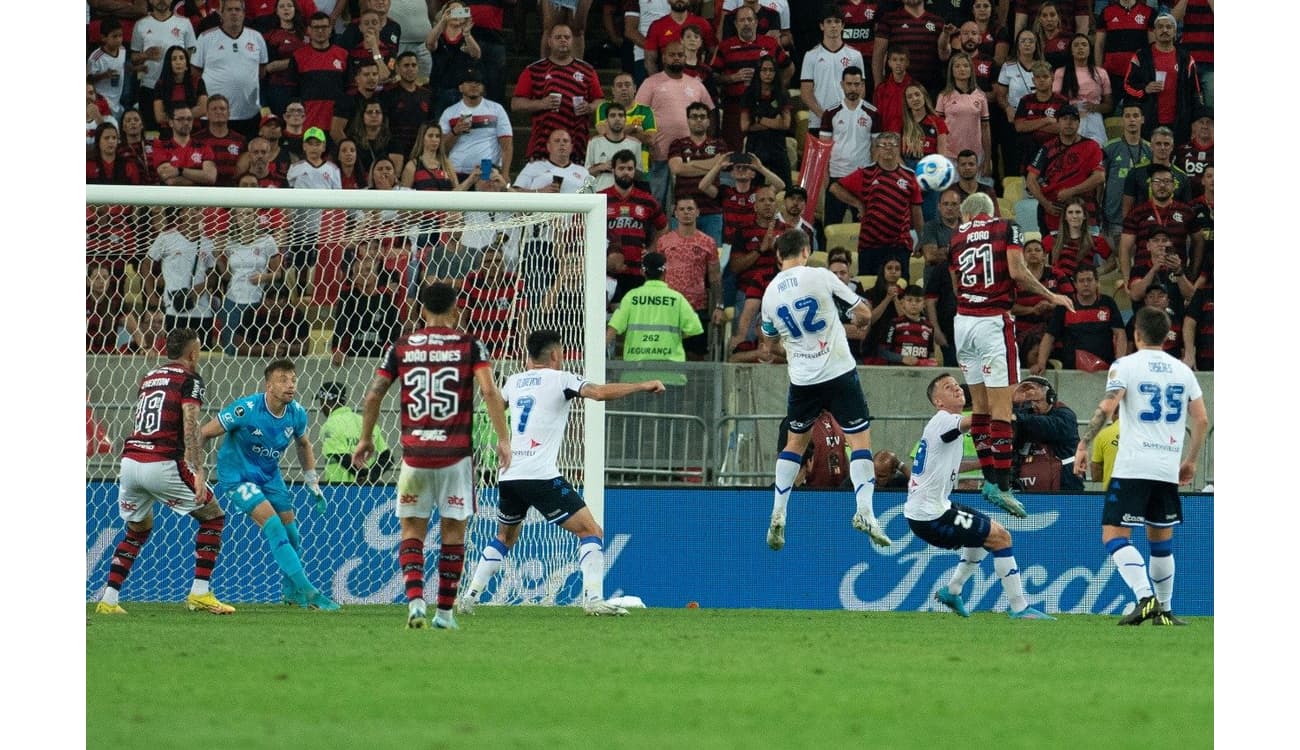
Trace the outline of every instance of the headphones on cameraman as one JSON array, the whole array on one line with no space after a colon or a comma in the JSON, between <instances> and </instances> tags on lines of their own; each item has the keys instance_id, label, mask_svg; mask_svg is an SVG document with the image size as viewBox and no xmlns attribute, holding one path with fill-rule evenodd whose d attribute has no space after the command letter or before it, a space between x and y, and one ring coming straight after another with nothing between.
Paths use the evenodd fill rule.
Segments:
<instances>
[{"instance_id":1,"label":"headphones on cameraman","mask_svg":"<svg viewBox=\"0 0 1300 750\"><path fill-rule=\"evenodd\" d=\"M1049 409L1053 408L1057 400L1057 395L1055 390L1050 381L1044 377L1035 375L1024 378L1021 382L1028 383L1034 383L1044 388L1047 405Z\"/></svg>"}]
</instances>

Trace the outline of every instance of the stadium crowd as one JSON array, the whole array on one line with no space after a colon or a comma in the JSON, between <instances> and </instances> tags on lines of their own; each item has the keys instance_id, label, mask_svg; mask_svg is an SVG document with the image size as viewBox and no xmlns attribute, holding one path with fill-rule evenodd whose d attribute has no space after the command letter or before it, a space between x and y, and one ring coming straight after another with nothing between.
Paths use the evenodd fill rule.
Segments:
<instances>
[{"instance_id":1,"label":"stadium crowd","mask_svg":"<svg viewBox=\"0 0 1300 750\"><path fill-rule=\"evenodd\" d=\"M815 264L827 267L871 303L870 324L846 327L861 363L900 366L952 365L953 294L947 249L963 197L981 190L1026 230L1025 261L1047 289L1073 297L1076 312L1022 294L1014 311L1023 365L1037 375L1050 367L1099 370L1135 347L1126 321L1142 305L1164 307L1175 323L1164 348L1198 370L1213 370L1213 12L1211 0L1001 0L793 3L783 0L608 0L598 2L600 33L582 0L574 17L541 0L541 59L508 71L507 47L521 45L528 0L91 0L87 4L87 182L102 184L274 188L599 192L607 195L609 313L646 280L642 259L657 252L662 283L681 294L699 319L702 338L673 348L674 357L755 361L757 303L777 269L773 239L794 226L811 235ZM573 297L574 258L554 257L555 272L540 281L518 275L518 247L493 234L427 232L396 241L364 239L329 253L314 242L337 217L327 211L181 209L167 212L87 206L87 349L99 353L158 350L168 330L182 324L203 332L206 345L231 355L292 356L312 351L309 306L330 310L325 348L337 365L354 356L374 357L403 325L411 325L411 279L455 279L461 285L466 327L495 352L506 344L514 300L552 313ZM923 190L912 169L930 153L950 158L958 180L942 193ZM827 178L801 172L813 158ZM527 142L515 147L514 128L527 130ZM363 226L372 216L337 218Z\"/></svg>"}]
</instances>

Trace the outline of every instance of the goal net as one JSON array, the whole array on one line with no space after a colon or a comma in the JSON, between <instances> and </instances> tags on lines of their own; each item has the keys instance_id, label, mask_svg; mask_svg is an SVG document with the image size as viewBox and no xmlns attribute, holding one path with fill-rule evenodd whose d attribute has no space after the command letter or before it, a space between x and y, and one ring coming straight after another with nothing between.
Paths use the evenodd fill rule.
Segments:
<instances>
[{"instance_id":1,"label":"goal net","mask_svg":"<svg viewBox=\"0 0 1300 750\"><path fill-rule=\"evenodd\" d=\"M599 381L604 380L605 272L603 195L524 195L488 192L347 191L87 186L87 484L87 599L99 597L123 523L118 513L116 480L122 440L133 432L138 384L143 374L166 360L161 347L169 326L199 329L205 345L199 368L206 389L203 422L239 396L261 392L264 366L275 357L290 356L298 367L297 399L310 413L310 433L330 510L322 515L311 509L294 450L281 461L302 530L305 570L311 581L342 603L401 602L405 591L395 556L400 536L394 512L396 471L400 459L397 383L385 399L378 424L392 460L355 475L335 457L351 451L346 429L324 445L321 388L344 392L340 405L360 413L363 396L387 343L420 324L415 294L423 281L446 280L461 287L461 327L477 336L490 351L498 383L524 366L526 335L542 327L559 330L567 348L567 367ZM489 603L571 604L581 597L575 538L531 511L519 541L482 599ZM193 573L195 520L156 505L153 531L121 590L126 601L179 601ZM269 602L280 598L280 574L252 519L226 505L227 526L212 583L217 596L233 602ZM601 403L577 400L560 457L560 470L577 486L599 521L603 522L604 412ZM463 587L468 583L483 546L495 536L497 506L495 438L480 397L475 400L476 511L469 526ZM426 572L435 587L438 523L430 523ZM216 441L207 450L210 484L215 482Z\"/></svg>"}]
</instances>

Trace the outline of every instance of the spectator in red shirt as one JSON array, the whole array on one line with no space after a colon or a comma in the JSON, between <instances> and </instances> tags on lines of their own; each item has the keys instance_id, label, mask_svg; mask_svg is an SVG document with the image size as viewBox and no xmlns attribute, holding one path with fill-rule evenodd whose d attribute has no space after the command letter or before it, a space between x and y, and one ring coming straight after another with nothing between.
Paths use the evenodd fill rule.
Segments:
<instances>
[{"instance_id":1,"label":"spectator in red shirt","mask_svg":"<svg viewBox=\"0 0 1300 750\"><path fill-rule=\"evenodd\" d=\"M216 93L208 101L206 126L194 135L195 141L211 151L217 168L217 186L234 186L237 171L236 167L245 148L246 142L243 136L231 130L229 126L229 103L225 96Z\"/></svg>"},{"instance_id":2,"label":"spectator in red shirt","mask_svg":"<svg viewBox=\"0 0 1300 750\"><path fill-rule=\"evenodd\" d=\"M276 0L273 13L254 20L251 25L262 33L268 49L269 61L265 68L265 75L260 88L261 103L275 113L282 113L288 101L297 94L295 76L291 68L291 61L296 50L307 45L307 19L294 0ZM249 19L253 18L250 6Z\"/></svg>"},{"instance_id":3,"label":"spectator in red shirt","mask_svg":"<svg viewBox=\"0 0 1300 750\"><path fill-rule=\"evenodd\" d=\"M935 328L924 315L925 296L922 288L914 284L901 291L898 304L901 312L884 326L881 342L875 355L885 364L910 366L934 366Z\"/></svg>"},{"instance_id":4,"label":"spectator in red shirt","mask_svg":"<svg viewBox=\"0 0 1300 750\"><path fill-rule=\"evenodd\" d=\"M87 158L87 175L86 180L88 184L104 184L135 185L140 184L141 179L137 165L133 160L123 155L119 149L120 134L116 126L107 122L99 125L95 134L95 143L91 146Z\"/></svg>"},{"instance_id":5,"label":"spectator in red shirt","mask_svg":"<svg viewBox=\"0 0 1300 750\"><path fill-rule=\"evenodd\" d=\"M1098 16L1095 41L1097 63L1105 69L1110 79L1112 93L1118 96L1123 89L1124 78L1133 55L1139 50L1150 45L1149 36L1153 28L1156 11L1143 0L1111 0Z\"/></svg>"},{"instance_id":6,"label":"spectator in red shirt","mask_svg":"<svg viewBox=\"0 0 1300 750\"><path fill-rule=\"evenodd\" d=\"M645 63L647 75L651 75L660 70L659 51L669 42L683 39L685 26L692 25L699 30L703 46L702 56L709 57L717 45L712 26L707 19L690 12L688 0L669 0L669 14L655 20L645 35Z\"/></svg>"},{"instance_id":7,"label":"spectator in red shirt","mask_svg":"<svg viewBox=\"0 0 1300 750\"><path fill-rule=\"evenodd\" d=\"M728 343L727 353L755 350L756 327L764 291L780 269L774 242L788 227L776 218L776 191L770 184L757 186L753 192L753 222L732 232L732 253L729 263L729 270L736 275L738 291L744 295L744 303L737 321L734 333Z\"/></svg>"},{"instance_id":8,"label":"spectator in red shirt","mask_svg":"<svg viewBox=\"0 0 1300 750\"><path fill-rule=\"evenodd\" d=\"M136 164L141 184L153 184L155 179L151 171L150 160L152 149L152 144L144 139L144 121L141 113L133 109L127 109L123 115L121 123L118 150L122 157L131 160Z\"/></svg>"},{"instance_id":9,"label":"spectator in red shirt","mask_svg":"<svg viewBox=\"0 0 1300 750\"><path fill-rule=\"evenodd\" d=\"M1157 125L1173 129L1176 143L1188 140L1193 110L1204 104L1195 62L1186 49L1175 45L1176 21L1172 15L1162 13L1154 23L1154 44L1138 50L1130 60L1124 83L1126 98L1143 103L1145 119L1143 136L1149 138Z\"/></svg>"},{"instance_id":10,"label":"spectator in red shirt","mask_svg":"<svg viewBox=\"0 0 1300 750\"><path fill-rule=\"evenodd\" d=\"M368 180L365 173L358 164L358 152L356 144L351 138L345 138L337 143L336 149L338 166L340 170L342 189L363 189L368 187Z\"/></svg>"},{"instance_id":11,"label":"spectator in red shirt","mask_svg":"<svg viewBox=\"0 0 1300 750\"><path fill-rule=\"evenodd\" d=\"M893 258L901 263L904 279L909 275L909 258L913 253L912 230L919 236L924 224L921 210L922 198L920 188L912 172L901 166L899 149L900 137L894 133L881 133L875 144L876 162L874 166L861 168L832 184L831 190L839 200L862 212L858 250L859 274L878 274L886 260Z\"/></svg>"},{"instance_id":12,"label":"spectator in red shirt","mask_svg":"<svg viewBox=\"0 0 1300 750\"><path fill-rule=\"evenodd\" d=\"M308 45L295 49L291 56L288 71L293 80L294 94L301 100L305 110L303 128L318 127L328 132L332 131L335 103L345 98L348 79L348 54L342 47L331 43L331 20L327 14L319 12L311 16L307 25ZM346 126L346 119L338 127Z\"/></svg>"},{"instance_id":13,"label":"spectator in red shirt","mask_svg":"<svg viewBox=\"0 0 1300 750\"><path fill-rule=\"evenodd\" d=\"M1033 29L1039 40L1039 47L1048 63L1055 69L1071 63L1070 44L1072 37L1071 30L1062 22L1062 14L1054 2L1047 0L1040 5L1036 19L1033 24Z\"/></svg>"},{"instance_id":14,"label":"spectator in red shirt","mask_svg":"<svg viewBox=\"0 0 1300 750\"><path fill-rule=\"evenodd\" d=\"M653 245L657 234L667 228L667 219L658 203L650 193L634 186L639 161L631 150L622 149L611 156L615 185L599 192L607 196L607 231L610 241L607 251L607 273L618 281L612 302L618 303L626 293L645 282L641 267L642 255Z\"/></svg>"},{"instance_id":15,"label":"spectator in red shirt","mask_svg":"<svg viewBox=\"0 0 1300 750\"><path fill-rule=\"evenodd\" d=\"M155 98L153 102L154 116L159 125L160 135L165 138L169 137L171 128L170 122L172 110L181 106L191 109L199 118L205 115L208 96L202 77L191 70L190 53L185 47L173 46L167 49L163 56L163 64L155 91Z\"/></svg>"},{"instance_id":16,"label":"spectator in red shirt","mask_svg":"<svg viewBox=\"0 0 1300 750\"><path fill-rule=\"evenodd\" d=\"M153 161L154 170L161 185L215 185L218 175L214 157L210 150L190 137L194 120L193 110L188 107L177 107L172 111L171 120L173 132L172 139L155 141Z\"/></svg>"},{"instance_id":17,"label":"spectator in red shirt","mask_svg":"<svg viewBox=\"0 0 1300 750\"><path fill-rule=\"evenodd\" d=\"M756 75L759 61L764 57L771 56L780 70L780 86L788 87L794 71L793 63L777 41L769 36L758 36L756 17L752 9L743 5L735 12L737 36L724 39L720 42L712 64L722 88L722 102L723 116L721 137L734 152L741 149L743 138L740 121L740 113L742 98L751 81Z\"/></svg>"},{"instance_id":18,"label":"spectator in red shirt","mask_svg":"<svg viewBox=\"0 0 1300 750\"><path fill-rule=\"evenodd\" d=\"M596 70L589 64L575 56L573 49L573 33L568 25L559 22L549 30L550 56L529 64L519 76L509 108L513 112L531 114L531 131L526 153L528 160L547 157L546 145L551 132L558 129L567 130L572 140L574 153L584 154L591 126L590 119L597 103L604 97Z\"/></svg>"},{"instance_id":19,"label":"spectator in red shirt","mask_svg":"<svg viewBox=\"0 0 1300 750\"><path fill-rule=\"evenodd\" d=\"M1014 331L1022 366L1029 367L1036 359L1042 337L1055 304L1046 297L1024 289L1017 289L1011 312L1014 319ZM1023 253L1026 268L1049 292L1070 295L1074 292L1072 279L1055 271L1046 261L1046 254L1043 242L1038 239L1035 233L1027 233L1024 238Z\"/></svg>"},{"instance_id":20,"label":"spectator in red shirt","mask_svg":"<svg viewBox=\"0 0 1300 750\"><path fill-rule=\"evenodd\" d=\"M1038 215L1039 227L1052 232L1058 228L1065 200L1077 196L1084 198L1090 216L1096 216L1096 190L1105 180L1105 166L1101 146L1091 139L1083 138L1078 131L1080 121L1077 109L1073 105L1064 104L1055 111L1060 131L1057 138L1042 146L1027 170L1026 189L1039 202Z\"/></svg>"},{"instance_id":21,"label":"spectator in red shirt","mask_svg":"<svg viewBox=\"0 0 1300 750\"><path fill-rule=\"evenodd\" d=\"M1096 265L1098 255L1107 264L1097 271L1102 274L1116 266L1111 259L1112 249L1106 239L1101 236L1094 217L1089 214L1086 203L1082 197L1077 196L1066 200L1061 223L1056 232L1047 235L1044 239L1044 247L1049 255L1048 265L1065 278L1072 278L1076 269L1083 264ZM1067 289L1060 293L1070 294L1073 290Z\"/></svg>"},{"instance_id":22,"label":"spectator in red shirt","mask_svg":"<svg viewBox=\"0 0 1300 750\"><path fill-rule=\"evenodd\" d=\"M1060 127L1057 121L1057 112L1069 102L1062 96L1053 92L1052 87L1053 74L1050 64L1040 60L1032 64L1033 91L1019 100L1013 118L1013 127L1018 136L1019 145L1018 152L1022 160L1018 166L1020 174L1025 174L1040 148L1052 142L1060 133Z\"/></svg>"},{"instance_id":23,"label":"spectator in red shirt","mask_svg":"<svg viewBox=\"0 0 1300 750\"><path fill-rule=\"evenodd\" d=\"M889 74L875 86L872 102L879 113L880 121L879 131L901 133L903 125L903 112L906 108L905 93L907 88L916 83L908 72L911 57L907 49L901 47L889 51L886 56Z\"/></svg>"},{"instance_id":24,"label":"spectator in red shirt","mask_svg":"<svg viewBox=\"0 0 1300 750\"><path fill-rule=\"evenodd\" d=\"M1155 164L1150 172L1151 198L1134 206L1126 216L1119 246L1119 261L1122 281L1127 281L1130 298L1134 303L1141 301L1144 290L1137 285L1139 281L1156 262L1149 251L1148 242L1158 232L1167 236L1172 245L1171 254L1177 256L1181 263L1180 268L1200 269L1204 253L1204 241L1200 232L1193 232L1196 220L1196 211L1189 205L1175 199L1173 192L1173 175L1170 168Z\"/></svg>"}]
</instances>

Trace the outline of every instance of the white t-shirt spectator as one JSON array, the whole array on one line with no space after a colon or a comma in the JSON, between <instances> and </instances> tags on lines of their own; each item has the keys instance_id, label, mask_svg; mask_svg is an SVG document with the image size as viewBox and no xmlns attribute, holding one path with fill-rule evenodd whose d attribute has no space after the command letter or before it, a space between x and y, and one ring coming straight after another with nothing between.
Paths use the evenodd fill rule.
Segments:
<instances>
[{"instance_id":1,"label":"white t-shirt spectator","mask_svg":"<svg viewBox=\"0 0 1300 750\"><path fill-rule=\"evenodd\" d=\"M832 52L821 43L805 54L801 68L800 81L813 83L814 97L823 110L828 109L840 103L843 97L841 82L843 70L851 66L856 66L865 72L864 60L860 52L845 43L838 51Z\"/></svg>"},{"instance_id":2,"label":"white t-shirt spectator","mask_svg":"<svg viewBox=\"0 0 1300 750\"><path fill-rule=\"evenodd\" d=\"M654 21L668 15L671 11L669 0L638 0L639 10L638 30L642 36L646 35ZM644 47L634 45L633 49L634 61L643 61L645 54ZM627 10L624 17L638 14Z\"/></svg>"},{"instance_id":3,"label":"white t-shirt spectator","mask_svg":"<svg viewBox=\"0 0 1300 750\"><path fill-rule=\"evenodd\" d=\"M341 180L341 172L335 164L326 160L318 168L305 159L293 164L288 170L286 179L291 188L336 189L342 189Z\"/></svg>"},{"instance_id":4,"label":"white t-shirt spectator","mask_svg":"<svg viewBox=\"0 0 1300 750\"><path fill-rule=\"evenodd\" d=\"M577 193L591 175L583 165L575 161L566 166L557 165L547 159L538 159L527 163L517 176L514 185L525 190L538 190L552 183L555 176L563 178L559 193Z\"/></svg>"},{"instance_id":5,"label":"white t-shirt spectator","mask_svg":"<svg viewBox=\"0 0 1300 750\"><path fill-rule=\"evenodd\" d=\"M210 29L199 36L192 65L203 70L203 79L208 95L221 94L228 98L230 105L230 119L235 120L246 120L260 115L259 67L269 62L265 41L260 33L246 26L237 38L232 38L220 27Z\"/></svg>"},{"instance_id":6,"label":"white t-shirt spectator","mask_svg":"<svg viewBox=\"0 0 1300 750\"><path fill-rule=\"evenodd\" d=\"M166 230L155 239L148 252L148 259L160 265L164 289L162 296L164 311L167 315L204 318L213 316L211 294L205 291L198 295L196 303L192 309L183 313L178 313L172 304L171 292L192 289L202 283L209 271L215 267L215 258L211 238L202 236L197 240L191 240L174 230Z\"/></svg>"},{"instance_id":7,"label":"white t-shirt spectator","mask_svg":"<svg viewBox=\"0 0 1300 750\"><path fill-rule=\"evenodd\" d=\"M227 245L225 252L230 278L225 295L226 299L234 303L244 305L253 305L261 302L264 289L261 285L252 284L251 276L266 272L271 258L279 253L276 243L270 236L262 236L247 244L231 242Z\"/></svg>"},{"instance_id":8,"label":"white t-shirt spectator","mask_svg":"<svg viewBox=\"0 0 1300 750\"><path fill-rule=\"evenodd\" d=\"M96 49L88 56L87 67L88 74L96 75L111 71L112 76L95 81L94 86L97 93L108 101L114 116L120 118L123 111L121 100L125 79L125 70L128 54L125 47L119 48L117 56L111 56L101 47Z\"/></svg>"},{"instance_id":9,"label":"white t-shirt spectator","mask_svg":"<svg viewBox=\"0 0 1300 750\"><path fill-rule=\"evenodd\" d=\"M502 167L502 154L499 137L512 137L513 131L509 116L499 103L484 98L474 107L467 106L463 99L447 107L438 120L444 134L451 133L452 129L467 114L471 119L471 131L458 137L448 155L453 167L458 174L467 174L477 167L482 159L490 159L498 168Z\"/></svg>"},{"instance_id":10,"label":"white t-shirt spectator","mask_svg":"<svg viewBox=\"0 0 1300 750\"><path fill-rule=\"evenodd\" d=\"M171 46L181 46L193 52L196 46L196 39L193 26L187 18L174 14L165 21L158 21L149 14L135 22L130 46L131 52L140 53L156 47L160 50L159 60L146 60L140 78L141 85L151 89L155 87L164 63L163 55Z\"/></svg>"}]
</instances>

